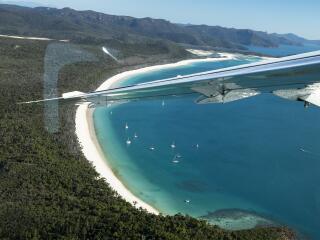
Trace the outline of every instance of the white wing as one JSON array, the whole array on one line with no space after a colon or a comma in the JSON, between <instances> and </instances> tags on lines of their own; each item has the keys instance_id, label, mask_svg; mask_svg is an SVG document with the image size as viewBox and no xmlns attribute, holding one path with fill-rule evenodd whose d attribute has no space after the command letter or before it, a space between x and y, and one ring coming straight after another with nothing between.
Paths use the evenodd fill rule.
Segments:
<instances>
[{"instance_id":1,"label":"white wing","mask_svg":"<svg viewBox=\"0 0 320 240\"><path fill-rule=\"evenodd\" d=\"M256 95L263 92L272 92L278 96L292 100L296 100L303 101L320 106L320 86L320 51L281 58L274 60L269 60L251 64L247 64L211 71L165 79L122 87L88 93L74 92L66 94L59 98L50 99L28 102L33 103L47 101L56 101L80 103L89 102L94 105L105 104L110 101L117 101L122 100L129 101L139 99L192 94L199 95L195 103L224 103L237 100Z\"/></svg>"}]
</instances>

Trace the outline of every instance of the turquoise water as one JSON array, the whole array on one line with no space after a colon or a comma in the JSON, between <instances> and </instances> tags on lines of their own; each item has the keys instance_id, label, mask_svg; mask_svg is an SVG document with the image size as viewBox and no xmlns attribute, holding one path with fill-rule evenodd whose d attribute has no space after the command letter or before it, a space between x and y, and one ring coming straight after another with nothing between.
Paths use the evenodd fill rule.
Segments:
<instances>
[{"instance_id":1,"label":"turquoise water","mask_svg":"<svg viewBox=\"0 0 320 240\"><path fill-rule=\"evenodd\" d=\"M259 96L226 104L195 105L193 96L186 97L133 102L107 108L103 107L97 108L94 114L94 120L98 138L107 156L114 171L129 189L137 196L166 214L174 214L179 212L202 218L228 229L240 229L253 227L257 225L280 224L287 225L314 239L320 239L320 138L320 109L312 107L304 110L302 103L283 100L268 93ZM200 63L141 74L132 77L119 84L142 82L240 64L258 59L251 58L228 61ZM131 146L126 144L128 137L132 142ZM129 129L124 129L127 123ZM134 138L135 132L139 138ZM173 142L176 147L172 149ZM153 152L149 147L154 147Z\"/></svg>"}]
</instances>

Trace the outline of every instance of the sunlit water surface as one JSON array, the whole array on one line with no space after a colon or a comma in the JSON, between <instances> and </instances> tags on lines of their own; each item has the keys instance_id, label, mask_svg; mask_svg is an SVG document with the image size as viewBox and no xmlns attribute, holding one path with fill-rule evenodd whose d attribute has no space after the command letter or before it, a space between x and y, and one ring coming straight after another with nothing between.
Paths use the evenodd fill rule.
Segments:
<instances>
[{"instance_id":1,"label":"sunlit water surface","mask_svg":"<svg viewBox=\"0 0 320 240\"><path fill-rule=\"evenodd\" d=\"M258 225L283 224L294 228L305 235L320 240L320 109L313 107L304 110L302 103L284 100L270 94L264 94L256 97L225 104L198 105L194 103L195 97L189 97L132 102L107 108L103 107L97 108L94 114L94 120L98 138L114 172L134 194L166 214L182 213L206 219L227 229L241 229L254 227ZM252 56L236 60L217 62L206 62L155 71L136 75L118 84L123 85L154 80L241 64L258 60ZM129 139L133 142L129 145L125 142Z\"/></svg>"}]
</instances>

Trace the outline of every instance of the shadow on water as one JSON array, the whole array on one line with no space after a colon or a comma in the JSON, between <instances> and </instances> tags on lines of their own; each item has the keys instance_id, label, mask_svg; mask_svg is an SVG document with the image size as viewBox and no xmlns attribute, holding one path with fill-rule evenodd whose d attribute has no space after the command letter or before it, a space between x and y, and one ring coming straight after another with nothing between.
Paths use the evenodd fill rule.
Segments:
<instances>
[{"instance_id":1,"label":"shadow on water","mask_svg":"<svg viewBox=\"0 0 320 240\"><path fill-rule=\"evenodd\" d=\"M211 212L210 211L205 215L198 218L203 219L213 224L229 230L236 230L247 229L249 225L250 228L270 226L278 226L279 224L269 218L258 213L252 210L234 209L222 209Z\"/></svg>"},{"instance_id":2,"label":"shadow on water","mask_svg":"<svg viewBox=\"0 0 320 240\"><path fill-rule=\"evenodd\" d=\"M176 184L177 188L178 188L185 191L196 193L202 193L208 190L206 186L206 183L200 181L194 180L186 180L181 182L180 182Z\"/></svg>"}]
</instances>

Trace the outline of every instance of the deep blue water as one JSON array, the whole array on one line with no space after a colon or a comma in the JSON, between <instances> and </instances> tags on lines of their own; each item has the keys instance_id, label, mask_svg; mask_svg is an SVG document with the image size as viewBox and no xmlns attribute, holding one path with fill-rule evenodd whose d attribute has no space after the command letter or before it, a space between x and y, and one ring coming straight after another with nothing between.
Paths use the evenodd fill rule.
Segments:
<instances>
[{"instance_id":1,"label":"deep blue water","mask_svg":"<svg viewBox=\"0 0 320 240\"><path fill-rule=\"evenodd\" d=\"M277 48L269 48L253 46L245 46L251 51L272 56L279 57L290 55L298 54L302 53L315 51L320 50L320 45L312 44L306 44L308 45L301 46L281 45Z\"/></svg>"},{"instance_id":2,"label":"deep blue water","mask_svg":"<svg viewBox=\"0 0 320 240\"><path fill-rule=\"evenodd\" d=\"M214 223L226 228L237 229L253 227L257 224L276 223L287 225L314 239L320 239L320 123L320 109L312 107L305 110L302 103L284 100L270 94L264 94L259 96L226 104L218 104L200 105L194 104L194 97L187 97L133 102L108 108L104 107L97 108L94 114L95 125L98 137L114 171L121 179L136 195L165 213L172 214L180 212L197 217L203 217ZM172 68L134 76L122 83L142 82L214 69L247 62L247 60L230 61L192 64L184 67ZM133 143L128 147L126 141L129 137ZM176 146L175 150L170 146L173 142ZM127 122L129 129L124 129ZM134 138L135 132L139 138ZM154 151L149 150L152 145Z\"/></svg>"}]
</instances>

